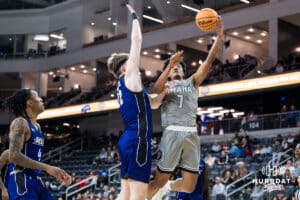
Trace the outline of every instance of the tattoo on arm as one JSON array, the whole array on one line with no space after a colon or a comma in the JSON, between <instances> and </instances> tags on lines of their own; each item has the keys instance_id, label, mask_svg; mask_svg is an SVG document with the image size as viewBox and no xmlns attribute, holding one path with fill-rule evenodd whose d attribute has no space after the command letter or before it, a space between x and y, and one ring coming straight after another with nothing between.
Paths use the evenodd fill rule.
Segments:
<instances>
[{"instance_id":1,"label":"tattoo on arm","mask_svg":"<svg viewBox=\"0 0 300 200\"><path fill-rule=\"evenodd\" d=\"M10 127L9 140L10 138L9 151L9 161L14 163L17 165L27 168L43 170L45 170L47 165L43 163L33 160L26 156L21 152L24 145L26 133L28 133L29 129L28 124L26 120L22 118L16 118L12 123Z\"/></svg>"}]
</instances>

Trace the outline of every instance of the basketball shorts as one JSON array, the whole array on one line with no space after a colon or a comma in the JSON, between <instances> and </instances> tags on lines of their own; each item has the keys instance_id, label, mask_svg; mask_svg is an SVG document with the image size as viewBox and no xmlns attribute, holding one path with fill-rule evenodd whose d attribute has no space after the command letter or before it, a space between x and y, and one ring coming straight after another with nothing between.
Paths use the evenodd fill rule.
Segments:
<instances>
[{"instance_id":1,"label":"basketball shorts","mask_svg":"<svg viewBox=\"0 0 300 200\"><path fill-rule=\"evenodd\" d=\"M183 170L188 171L194 173L199 173L200 147L200 138L195 127L173 126L169 126L164 130L159 147L159 159L157 167L161 172L168 173L172 173L177 167Z\"/></svg>"},{"instance_id":2,"label":"basketball shorts","mask_svg":"<svg viewBox=\"0 0 300 200\"><path fill-rule=\"evenodd\" d=\"M26 174L22 171L21 171L13 173L7 175L9 175L6 185L10 200L54 200L53 196L52 195L48 189L44 187L44 185L40 177L38 177Z\"/></svg>"},{"instance_id":3,"label":"basketball shorts","mask_svg":"<svg viewBox=\"0 0 300 200\"><path fill-rule=\"evenodd\" d=\"M125 131L119 140L118 144L118 148L121 160L121 179L131 179L145 183L149 183L150 179L150 175L152 162L151 147L151 138L147 138L147 141L141 142L137 136L137 131Z\"/></svg>"}]
</instances>

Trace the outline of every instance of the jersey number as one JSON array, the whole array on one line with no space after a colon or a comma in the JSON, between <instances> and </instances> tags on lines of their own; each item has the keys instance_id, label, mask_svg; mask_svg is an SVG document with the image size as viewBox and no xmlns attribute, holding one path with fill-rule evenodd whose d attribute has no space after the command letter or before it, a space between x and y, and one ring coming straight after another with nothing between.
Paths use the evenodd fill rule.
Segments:
<instances>
[{"instance_id":1,"label":"jersey number","mask_svg":"<svg viewBox=\"0 0 300 200\"><path fill-rule=\"evenodd\" d=\"M183 104L183 95L177 95L180 100L179 104L179 108L182 108Z\"/></svg>"},{"instance_id":2,"label":"jersey number","mask_svg":"<svg viewBox=\"0 0 300 200\"><path fill-rule=\"evenodd\" d=\"M120 85L118 85L117 92L117 97L119 105L122 106L123 103L122 92L120 88Z\"/></svg>"}]
</instances>

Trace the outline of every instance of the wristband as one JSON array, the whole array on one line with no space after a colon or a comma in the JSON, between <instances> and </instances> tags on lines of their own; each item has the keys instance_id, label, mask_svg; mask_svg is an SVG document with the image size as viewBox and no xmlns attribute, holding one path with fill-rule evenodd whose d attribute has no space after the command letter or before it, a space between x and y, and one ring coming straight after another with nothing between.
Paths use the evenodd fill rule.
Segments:
<instances>
[{"instance_id":1,"label":"wristband","mask_svg":"<svg viewBox=\"0 0 300 200\"><path fill-rule=\"evenodd\" d=\"M138 17L136 13L135 12L131 14L133 20L136 19L138 19Z\"/></svg>"}]
</instances>

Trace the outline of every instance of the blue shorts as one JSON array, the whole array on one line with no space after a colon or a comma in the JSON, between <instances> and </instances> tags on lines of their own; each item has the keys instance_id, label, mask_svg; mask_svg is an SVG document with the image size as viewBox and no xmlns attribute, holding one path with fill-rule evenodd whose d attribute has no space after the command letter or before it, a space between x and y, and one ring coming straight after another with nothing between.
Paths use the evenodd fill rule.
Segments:
<instances>
[{"instance_id":1,"label":"blue shorts","mask_svg":"<svg viewBox=\"0 0 300 200\"><path fill-rule=\"evenodd\" d=\"M143 141L139 141L136 131L125 131L119 140L118 145L118 150L120 155L121 161L121 178L124 179L128 179L128 178L146 183L149 183L150 179L151 167L152 163L151 146L151 139L147 137L147 140Z\"/></svg>"},{"instance_id":2,"label":"blue shorts","mask_svg":"<svg viewBox=\"0 0 300 200\"><path fill-rule=\"evenodd\" d=\"M6 179L7 181L6 185L9 195L9 199L12 200L54 200L53 196L47 188L45 188L41 178L34 176L29 175L24 173L25 172L18 172L16 173L8 175L10 176Z\"/></svg>"}]
</instances>

